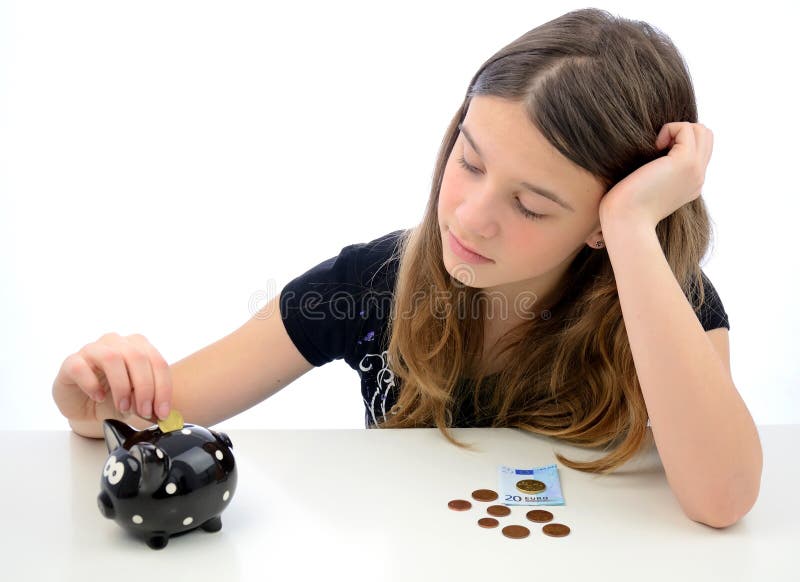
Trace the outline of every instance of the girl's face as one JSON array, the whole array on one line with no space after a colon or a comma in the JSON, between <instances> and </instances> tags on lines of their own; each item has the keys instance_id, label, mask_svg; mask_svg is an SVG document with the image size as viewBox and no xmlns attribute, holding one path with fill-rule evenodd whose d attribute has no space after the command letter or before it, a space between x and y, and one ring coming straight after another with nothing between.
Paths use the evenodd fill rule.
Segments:
<instances>
[{"instance_id":1,"label":"girl's face","mask_svg":"<svg viewBox=\"0 0 800 582\"><path fill-rule=\"evenodd\" d=\"M490 96L475 96L471 101L445 168L438 201L438 221L441 232L445 267L454 278L469 286L497 292L512 302L522 292L534 293L538 302L548 301L572 260L585 243L593 247L600 238L599 206L604 189L600 181L559 153L532 124L522 104ZM477 264L465 260L451 249L451 235L492 262ZM554 193L559 202L530 190L523 182L537 189Z\"/></svg>"}]
</instances>

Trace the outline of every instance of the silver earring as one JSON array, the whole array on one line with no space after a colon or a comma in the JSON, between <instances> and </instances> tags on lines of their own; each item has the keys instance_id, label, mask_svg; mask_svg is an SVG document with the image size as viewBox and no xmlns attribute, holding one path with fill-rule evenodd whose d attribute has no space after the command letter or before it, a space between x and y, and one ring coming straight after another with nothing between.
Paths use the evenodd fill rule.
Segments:
<instances>
[{"instance_id":1,"label":"silver earring","mask_svg":"<svg viewBox=\"0 0 800 582\"><path fill-rule=\"evenodd\" d=\"M597 242L596 240L595 246L598 248L600 248L604 246L604 242L602 240L598 240Z\"/></svg>"}]
</instances>

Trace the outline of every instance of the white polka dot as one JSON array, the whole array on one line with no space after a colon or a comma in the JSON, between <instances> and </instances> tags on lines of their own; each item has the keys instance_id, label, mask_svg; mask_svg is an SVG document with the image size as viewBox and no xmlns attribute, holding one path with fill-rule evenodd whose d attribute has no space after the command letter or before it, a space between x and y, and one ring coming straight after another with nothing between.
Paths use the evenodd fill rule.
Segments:
<instances>
[{"instance_id":1,"label":"white polka dot","mask_svg":"<svg viewBox=\"0 0 800 582\"><path fill-rule=\"evenodd\" d=\"M218 460L222 460L223 459L223 455L222 451L218 450L217 450L215 454L215 455Z\"/></svg>"},{"instance_id":2,"label":"white polka dot","mask_svg":"<svg viewBox=\"0 0 800 582\"><path fill-rule=\"evenodd\" d=\"M184 434L188 435L191 434L191 430L187 428L183 428L181 432Z\"/></svg>"},{"instance_id":3,"label":"white polka dot","mask_svg":"<svg viewBox=\"0 0 800 582\"><path fill-rule=\"evenodd\" d=\"M160 449L156 449L156 453L158 457L159 458L163 458L163 454L161 450Z\"/></svg>"},{"instance_id":4,"label":"white polka dot","mask_svg":"<svg viewBox=\"0 0 800 582\"><path fill-rule=\"evenodd\" d=\"M113 462L110 466L109 471L107 475L107 479L110 484L114 485L120 482L123 477L125 470L124 463L120 462Z\"/></svg>"},{"instance_id":5,"label":"white polka dot","mask_svg":"<svg viewBox=\"0 0 800 582\"><path fill-rule=\"evenodd\" d=\"M189 525L193 522L193 518L192 517L188 517L183 520L183 525Z\"/></svg>"},{"instance_id":6,"label":"white polka dot","mask_svg":"<svg viewBox=\"0 0 800 582\"><path fill-rule=\"evenodd\" d=\"M177 488L175 484L173 483L168 483L165 490L169 495L174 494Z\"/></svg>"},{"instance_id":7,"label":"white polka dot","mask_svg":"<svg viewBox=\"0 0 800 582\"><path fill-rule=\"evenodd\" d=\"M143 523L143 518L139 515L137 514L132 517L132 521L137 524L139 524Z\"/></svg>"},{"instance_id":8,"label":"white polka dot","mask_svg":"<svg viewBox=\"0 0 800 582\"><path fill-rule=\"evenodd\" d=\"M223 500L226 501L227 501L230 495L229 490L226 490L223 496Z\"/></svg>"}]
</instances>

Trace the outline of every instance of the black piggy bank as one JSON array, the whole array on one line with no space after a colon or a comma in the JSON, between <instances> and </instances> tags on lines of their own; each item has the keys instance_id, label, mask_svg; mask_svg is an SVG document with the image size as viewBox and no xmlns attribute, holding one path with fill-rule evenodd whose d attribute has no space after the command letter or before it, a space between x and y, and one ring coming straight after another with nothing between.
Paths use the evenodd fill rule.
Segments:
<instances>
[{"instance_id":1,"label":"black piggy bank","mask_svg":"<svg viewBox=\"0 0 800 582\"><path fill-rule=\"evenodd\" d=\"M231 442L227 434L191 424L184 424L182 429L163 433L157 425L141 431L115 419L106 419L103 423L105 441L110 454L104 466L101 478L101 491L97 500L101 513L146 542L153 550L166 547L170 536L182 534L199 527L209 532L219 531L222 527L220 514L228 505L236 489L237 475Z\"/></svg>"}]
</instances>

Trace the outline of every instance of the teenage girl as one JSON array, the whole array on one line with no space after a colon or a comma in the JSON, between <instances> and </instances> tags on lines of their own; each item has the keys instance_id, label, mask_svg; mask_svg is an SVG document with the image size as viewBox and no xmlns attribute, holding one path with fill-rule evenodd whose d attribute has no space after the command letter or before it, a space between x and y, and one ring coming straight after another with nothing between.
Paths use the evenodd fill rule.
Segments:
<instances>
[{"instance_id":1,"label":"teenage girl","mask_svg":"<svg viewBox=\"0 0 800 582\"><path fill-rule=\"evenodd\" d=\"M170 366L144 336L107 334L65 358L53 385L53 398L76 434L102 438L102 419L115 418L144 429L176 407L191 422L209 427L261 402L316 366L342 356L361 376L369 427L438 427L451 442L463 447L447 429L452 426L511 426L588 447L602 447L606 455L585 463L556 456L566 466L586 471L610 473L640 450L650 429L672 490L689 518L720 528L736 522L754 505L760 487L762 452L756 425L731 379L727 313L700 266L711 237L710 221L700 193L714 143L710 129L699 123L693 87L684 60L666 35L644 22L627 20L593 8L573 11L524 33L490 58L476 72L443 137L425 216L414 228L364 244L353 245L293 281L250 320L227 336ZM290 303L290 292L324 289L329 300L344 277L352 300L358 287L373 290L380 284L392 292L391 314L365 309L350 317L305 318L300 300Z\"/></svg>"}]
</instances>

